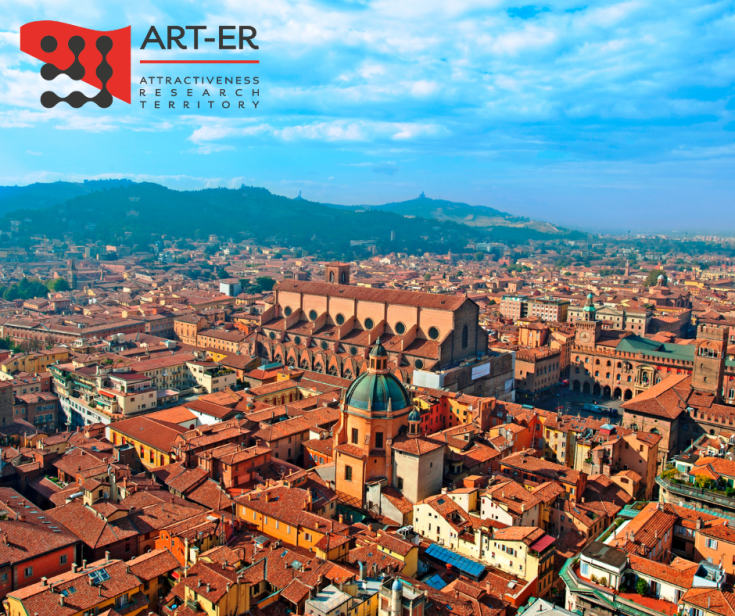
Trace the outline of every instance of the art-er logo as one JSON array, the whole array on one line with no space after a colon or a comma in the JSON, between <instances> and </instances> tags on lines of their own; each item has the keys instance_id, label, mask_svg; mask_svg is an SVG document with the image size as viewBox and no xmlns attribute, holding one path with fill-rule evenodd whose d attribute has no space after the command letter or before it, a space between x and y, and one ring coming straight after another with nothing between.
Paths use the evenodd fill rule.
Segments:
<instances>
[{"instance_id":1,"label":"art-er logo","mask_svg":"<svg viewBox=\"0 0 735 616\"><path fill-rule=\"evenodd\" d=\"M21 51L45 63L40 72L43 79L50 81L63 74L76 81L83 81L101 90L91 98L76 90L63 98L50 91L43 92L40 103L47 108L53 108L62 101L74 108L79 108L91 101L102 108L107 108L113 103L113 97L131 104L131 27L107 32L87 29L56 21L37 21L23 25L20 30L20 45Z\"/></svg>"}]
</instances>

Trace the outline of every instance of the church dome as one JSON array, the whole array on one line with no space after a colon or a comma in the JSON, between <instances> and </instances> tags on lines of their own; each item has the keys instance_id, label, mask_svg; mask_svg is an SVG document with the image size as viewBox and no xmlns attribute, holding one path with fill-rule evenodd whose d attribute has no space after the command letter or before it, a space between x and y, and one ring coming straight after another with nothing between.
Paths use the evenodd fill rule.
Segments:
<instances>
[{"instance_id":1,"label":"church dome","mask_svg":"<svg viewBox=\"0 0 735 616\"><path fill-rule=\"evenodd\" d=\"M368 371L359 376L348 389L345 398L345 405L364 410L376 411L399 410L412 406L412 399L401 382L387 368L388 355L379 338L370 352L370 366Z\"/></svg>"},{"instance_id":2,"label":"church dome","mask_svg":"<svg viewBox=\"0 0 735 616\"><path fill-rule=\"evenodd\" d=\"M382 411L388 410L389 402L392 410L404 409L412 405L412 401L402 383L391 373L379 374L367 372L359 376L350 387L345 396L345 405L363 410Z\"/></svg>"},{"instance_id":3,"label":"church dome","mask_svg":"<svg viewBox=\"0 0 735 616\"><path fill-rule=\"evenodd\" d=\"M421 421L421 417L419 411L414 408L414 410L410 413L408 417L408 421L415 422L419 422Z\"/></svg>"}]
</instances>

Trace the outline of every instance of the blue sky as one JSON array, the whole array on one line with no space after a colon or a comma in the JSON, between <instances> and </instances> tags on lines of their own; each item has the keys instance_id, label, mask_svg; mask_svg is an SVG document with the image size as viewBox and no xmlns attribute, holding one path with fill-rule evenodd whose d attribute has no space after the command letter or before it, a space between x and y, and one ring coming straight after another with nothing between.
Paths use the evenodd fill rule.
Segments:
<instances>
[{"instance_id":1,"label":"blue sky","mask_svg":"<svg viewBox=\"0 0 735 616\"><path fill-rule=\"evenodd\" d=\"M735 2L621 0L581 3L569 0L535 5L475 0L357 0L353 1L225 0L196 1L36 0L4 4L3 28L0 32L0 184L110 177L156 181L177 189L254 184L284 195L345 204L371 204L409 199L424 191L428 196L491 206L508 212L598 231L641 230L735 232ZM133 25L133 105L116 102L107 111L95 107L42 109L38 97L48 86L39 76L40 63L19 52L19 26L42 18L103 30ZM147 75L198 75L258 75L259 109L201 111L140 109L137 91L140 78ZM165 30L166 25L251 25L257 27L260 50L238 52L138 50L151 24ZM183 68L140 66L139 59L164 58L258 58L258 66ZM63 77L54 81L53 90L95 92Z\"/></svg>"}]
</instances>

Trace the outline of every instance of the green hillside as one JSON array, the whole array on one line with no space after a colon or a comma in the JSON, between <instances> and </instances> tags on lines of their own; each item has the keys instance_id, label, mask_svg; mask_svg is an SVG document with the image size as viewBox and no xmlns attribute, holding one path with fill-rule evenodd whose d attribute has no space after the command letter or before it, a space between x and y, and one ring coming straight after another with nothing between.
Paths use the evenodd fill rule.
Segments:
<instances>
[{"instance_id":1,"label":"green hillside","mask_svg":"<svg viewBox=\"0 0 735 616\"><path fill-rule=\"evenodd\" d=\"M357 211L353 209L275 195L263 188L243 186L237 190L220 188L195 191L175 191L154 183L126 183L96 186L82 193L63 201L63 196L75 189L64 183L52 197L54 184L44 185L48 205L35 209L26 207L7 213L2 225L8 229L10 219L23 221L19 235L29 243L31 235L41 234L51 238L71 237L78 242L98 241L112 243L121 241L141 249L163 237L205 239L211 234L238 240L247 238L304 249L312 253L338 256L366 252L368 248L350 244L368 240L375 242L378 252L403 251L415 254L426 252L464 252L472 242L495 240L515 242L554 237L548 232L530 227L507 225L493 227L475 226L444 217L440 225L437 220L406 212L419 212L406 203ZM467 206L421 199L442 204L443 211L453 212L449 205ZM29 187L41 199L38 186ZM407 210L394 207L399 205L406 205ZM509 216L497 213L498 218ZM406 216L416 216L409 221Z\"/></svg>"}]
</instances>

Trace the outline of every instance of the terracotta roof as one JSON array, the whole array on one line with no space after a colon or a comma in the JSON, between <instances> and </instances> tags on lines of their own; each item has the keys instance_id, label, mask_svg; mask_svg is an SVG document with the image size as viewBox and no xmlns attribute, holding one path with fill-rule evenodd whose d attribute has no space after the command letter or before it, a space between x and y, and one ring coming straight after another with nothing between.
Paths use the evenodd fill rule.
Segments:
<instances>
[{"instance_id":1,"label":"terracotta roof","mask_svg":"<svg viewBox=\"0 0 735 616\"><path fill-rule=\"evenodd\" d=\"M463 295L457 296L406 291L376 289L347 285L338 285L326 283L286 280L279 283L276 288L276 292L294 292L306 294L352 299L433 309L455 311L468 299Z\"/></svg>"}]
</instances>

